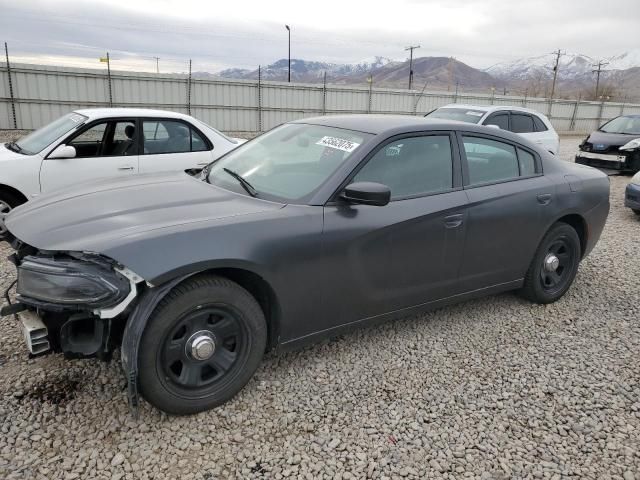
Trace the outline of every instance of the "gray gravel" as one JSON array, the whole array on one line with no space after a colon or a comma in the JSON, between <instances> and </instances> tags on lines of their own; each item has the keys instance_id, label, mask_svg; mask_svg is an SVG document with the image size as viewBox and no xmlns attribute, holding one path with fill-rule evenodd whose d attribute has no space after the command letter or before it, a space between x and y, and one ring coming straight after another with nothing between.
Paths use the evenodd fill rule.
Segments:
<instances>
[{"instance_id":1,"label":"gray gravel","mask_svg":"<svg viewBox=\"0 0 640 480\"><path fill-rule=\"evenodd\" d=\"M102 479L175 478L187 479L244 478L469 478L482 479L533 478L640 479L639 292L638 219L621 204L628 177L611 177L612 209L603 237L594 252L583 262L575 284L563 300L548 306L533 305L509 293L466 303L372 329L364 330L294 353L268 355L252 381L233 401L213 411L189 417L169 417L143 403L139 422L129 416L120 364L92 360L65 361L60 354L28 360L17 325L6 318L0 324L0 478ZM13 268L4 261L0 266L0 282L5 287L13 277ZM564 138L562 155L568 159L579 139Z\"/></svg>"}]
</instances>

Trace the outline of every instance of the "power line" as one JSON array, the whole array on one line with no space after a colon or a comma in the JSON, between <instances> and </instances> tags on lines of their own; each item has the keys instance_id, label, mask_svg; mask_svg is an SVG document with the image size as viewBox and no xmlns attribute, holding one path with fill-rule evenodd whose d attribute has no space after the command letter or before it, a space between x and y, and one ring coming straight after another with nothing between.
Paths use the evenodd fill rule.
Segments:
<instances>
[{"instance_id":1,"label":"power line","mask_svg":"<svg viewBox=\"0 0 640 480\"><path fill-rule=\"evenodd\" d=\"M410 55L409 76L409 83L408 88L410 91L412 87L413 73L412 65L413 61L413 50L416 49L420 48L420 44L416 46L410 46L405 48L405 51L410 51Z\"/></svg>"}]
</instances>

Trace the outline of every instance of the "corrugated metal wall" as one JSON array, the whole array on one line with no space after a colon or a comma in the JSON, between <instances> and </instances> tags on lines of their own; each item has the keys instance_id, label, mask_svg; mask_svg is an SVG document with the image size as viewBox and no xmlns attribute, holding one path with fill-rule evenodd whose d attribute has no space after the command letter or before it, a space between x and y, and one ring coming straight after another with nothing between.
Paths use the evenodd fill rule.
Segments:
<instances>
[{"instance_id":1,"label":"corrugated metal wall","mask_svg":"<svg viewBox=\"0 0 640 480\"><path fill-rule=\"evenodd\" d=\"M72 110L80 108L114 106L158 108L186 113L190 110L193 116L221 130L237 132L255 132L267 130L286 121L312 116L345 113L423 114L435 108L450 103L513 105L524 106L548 115L558 131L582 133L591 131L607 120L623 113L640 113L640 105L556 100L550 105L545 99L472 94L458 94L358 87L338 85L321 85L233 80L191 80L190 96L188 90L189 81L186 75L111 72L111 104L109 92L109 82L106 70L75 69L59 67L11 64L11 72L17 128L24 129L37 128ZM6 64L0 62L0 129L14 129L9 88L9 79Z\"/></svg>"}]
</instances>

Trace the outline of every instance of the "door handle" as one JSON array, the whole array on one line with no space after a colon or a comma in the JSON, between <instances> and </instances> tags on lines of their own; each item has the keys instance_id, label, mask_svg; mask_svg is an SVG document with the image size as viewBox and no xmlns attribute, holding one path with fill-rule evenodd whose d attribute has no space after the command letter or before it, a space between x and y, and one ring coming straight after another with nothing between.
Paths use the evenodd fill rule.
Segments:
<instances>
[{"instance_id":1,"label":"door handle","mask_svg":"<svg viewBox=\"0 0 640 480\"><path fill-rule=\"evenodd\" d=\"M125 171L130 170L134 170L134 167L132 166L122 166L118 167L118 170Z\"/></svg>"},{"instance_id":2,"label":"door handle","mask_svg":"<svg viewBox=\"0 0 640 480\"><path fill-rule=\"evenodd\" d=\"M550 202L552 198L552 195L550 194L540 194L536 196L539 204L540 203L542 205L548 205Z\"/></svg>"},{"instance_id":3,"label":"door handle","mask_svg":"<svg viewBox=\"0 0 640 480\"><path fill-rule=\"evenodd\" d=\"M461 225L463 221L463 214L453 214L455 215L451 215L444 218L444 223L446 228L455 228Z\"/></svg>"}]
</instances>

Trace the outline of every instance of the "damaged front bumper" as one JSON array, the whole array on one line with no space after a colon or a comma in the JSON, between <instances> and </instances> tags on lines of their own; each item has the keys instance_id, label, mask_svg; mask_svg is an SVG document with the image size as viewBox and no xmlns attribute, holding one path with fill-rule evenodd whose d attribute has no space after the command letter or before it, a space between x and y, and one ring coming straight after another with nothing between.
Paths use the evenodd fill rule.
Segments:
<instances>
[{"instance_id":1,"label":"damaged front bumper","mask_svg":"<svg viewBox=\"0 0 640 480\"><path fill-rule=\"evenodd\" d=\"M61 351L68 356L79 357L94 356L107 357L117 343L124 327L126 316L145 282L139 275L105 257L91 253L39 251L23 245L17 245L17 250L10 258L17 268L16 303L4 307L0 313L4 315L18 314L27 346L31 354L38 355L51 351ZM10 304L8 291L5 297Z\"/></svg>"}]
</instances>

